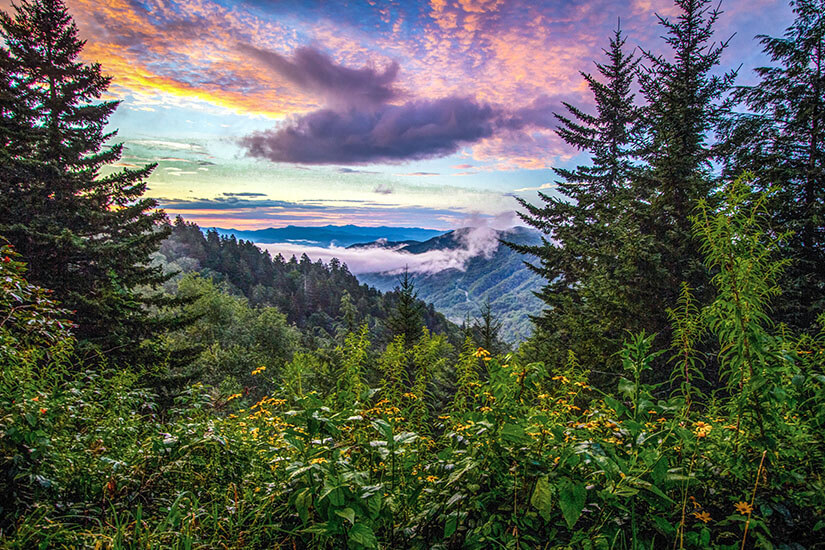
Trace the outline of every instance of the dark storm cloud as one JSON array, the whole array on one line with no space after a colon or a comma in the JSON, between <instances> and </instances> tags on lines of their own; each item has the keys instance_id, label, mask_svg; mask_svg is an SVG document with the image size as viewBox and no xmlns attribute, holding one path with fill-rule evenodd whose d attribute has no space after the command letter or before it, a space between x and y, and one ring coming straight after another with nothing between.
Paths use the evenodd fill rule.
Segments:
<instances>
[{"instance_id":1,"label":"dark storm cloud","mask_svg":"<svg viewBox=\"0 0 825 550\"><path fill-rule=\"evenodd\" d=\"M449 97L440 99L412 101L402 105L384 105L370 111L349 110L344 112L325 109L294 118L283 127L253 134L240 140L249 155L273 161L312 164L362 164L374 162L395 162L441 156L456 152L462 144L474 142L492 135L497 125L498 114L495 109L466 98Z\"/></svg>"},{"instance_id":2,"label":"dark storm cloud","mask_svg":"<svg viewBox=\"0 0 825 550\"><path fill-rule=\"evenodd\" d=\"M397 62L391 62L382 72L371 66L354 69L335 64L330 58L319 51L309 47L297 48L290 59L275 52L241 44L239 48L242 52L255 58L279 75L307 92L318 94L331 106L367 108L373 105L380 105L397 97L399 92L392 86L397 77L399 66Z\"/></svg>"}]
</instances>

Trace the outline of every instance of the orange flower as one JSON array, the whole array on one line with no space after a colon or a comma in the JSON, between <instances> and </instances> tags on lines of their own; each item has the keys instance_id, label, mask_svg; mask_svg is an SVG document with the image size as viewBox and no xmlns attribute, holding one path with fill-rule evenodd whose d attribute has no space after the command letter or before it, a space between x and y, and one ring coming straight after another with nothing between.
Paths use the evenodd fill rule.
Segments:
<instances>
[{"instance_id":1,"label":"orange flower","mask_svg":"<svg viewBox=\"0 0 825 550\"><path fill-rule=\"evenodd\" d=\"M702 511L704 512L694 512L693 514L695 518L703 522L704 523L708 523L712 519L710 515L707 511Z\"/></svg>"},{"instance_id":2,"label":"orange flower","mask_svg":"<svg viewBox=\"0 0 825 550\"><path fill-rule=\"evenodd\" d=\"M743 501L738 501L735 505L736 510L743 515L747 515L751 514L753 510L752 506L748 503Z\"/></svg>"},{"instance_id":3,"label":"orange flower","mask_svg":"<svg viewBox=\"0 0 825 550\"><path fill-rule=\"evenodd\" d=\"M47 411L47 409L45 408L40 408L40 412L41 414L45 414Z\"/></svg>"}]
</instances>

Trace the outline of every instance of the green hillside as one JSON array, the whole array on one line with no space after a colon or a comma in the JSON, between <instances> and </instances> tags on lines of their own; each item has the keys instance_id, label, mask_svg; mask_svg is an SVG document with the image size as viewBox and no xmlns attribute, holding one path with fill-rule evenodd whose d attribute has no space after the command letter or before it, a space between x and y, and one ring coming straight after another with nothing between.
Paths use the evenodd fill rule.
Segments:
<instances>
[{"instance_id":1,"label":"green hillside","mask_svg":"<svg viewBox=\"0 0 825 550\"><path fill-rule=\"evenodd\" d=\"M502 323L502 339L512 343L522 341L531 335L532 327L529 316L536 314L542 309L541 301L533 294L541 288L541 279L524 264L525 257L500 243L494 243L490 254L486 256L482 253L467 260L463 270L452 268L432 273L421 272L413 273L414 282L419 298L433 305L450 320L456 323L462 323L468 315L473 318L479 315L481 306L489 301L494 316ZM423 254L434 251L460 250L466 247L466 239L471 229L459 229L423 242L388 243L384 246L397 247L412 254ZM495 238L527 245L535 245L541 242L539 233L522 226L495 233ZM391 273L370 273L358 275L359 280L384 291L392 290L398 283L398 275Z\"/></svg>"}]
</instances>

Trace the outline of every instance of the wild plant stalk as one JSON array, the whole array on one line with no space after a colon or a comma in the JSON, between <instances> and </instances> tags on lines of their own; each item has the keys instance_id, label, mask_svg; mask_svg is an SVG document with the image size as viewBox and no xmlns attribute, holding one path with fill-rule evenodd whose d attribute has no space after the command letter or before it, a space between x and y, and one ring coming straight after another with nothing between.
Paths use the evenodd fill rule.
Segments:
<instances>
[{"instance_id":1,"label":"wild plant stalk","mask_svg":"<svg viewBox=\"0 0 825 550\"><path fill-rule=\"evenodd\" d=\"M693 297L691 289L687 283L683 281L676 308L668 308L667 313L673 328L672 347L674 354L670 361L675 364L671 377L671 384L678 385L685 402L683 413L686 418L689 414L694 396L699 398L703 395L695 386L697 381L704 380L701 369L704 363L697 355L696 344L701 338L705 330L700 311Z\"/></svg>"},{"instance_id":2,"label":"wild plant stalk","mask_svg":"<svg viewBox=\"0 0 825 550\"><path fill-rule=\"evenodd\" d=\"M757 489L761 475L766 454L768 453L766 449L762 454L756 477L747 516L741 547L742 550L744 550L747 536Z\"/></svg>"},{"instance_id":3,"label":"wild plant stalk","mask_svg":"<svg viewBox=\"0 0 825 550\"><path fill-rule=\"evenodd\" d=\"M701 200L698 207L699 215L692 217L695 232L703 238L702 247L708 269L716 272L712 279L719 292L717 298L705 311L709 329L717 336L720 344L720 378L727 381L727 387L733 397L737 418L737 447L742 429L742 420L747 408L756 416L756 423L764 440L766 428L763 407L758 396L754 395L755 388L754 379L765 381L765 369L770 368L767 351L771 337L767 329L771 322L768 316L769 300L780 293L778 280L787 264L787 259L776 259L781 243L787 238L787 234L769 235L762 225L770 193L753 193L748 182L748 176L744 175L725 187L718 207L712 210L707 201Z\"/></svg>"}]
</instances>

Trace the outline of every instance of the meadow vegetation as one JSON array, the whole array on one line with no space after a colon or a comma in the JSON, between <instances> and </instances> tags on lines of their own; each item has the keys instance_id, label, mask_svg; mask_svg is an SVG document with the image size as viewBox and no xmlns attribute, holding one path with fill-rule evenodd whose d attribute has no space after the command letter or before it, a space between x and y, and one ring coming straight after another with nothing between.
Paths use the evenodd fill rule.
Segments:
<instances>
[{"instance_id":1,"label":"meadow vegetation","mask_svg":"<svg viewBox=\"0 0 825 550\"><path fill-rule=\"evenodd\" d=\"M580 122L560 117L568 137L593 154L593 168L559 172L574 200L547 199L545 207L527 207L524 216L554 239L532 249L547 285L540 295L549 309L536 313L537 333L512 353L497 339L494 315L459 329L416 299L414 281L406 275L391 298L359 285L344 266L268 257L248 243L202 234L196 226L161 220L153 202L140 199L150 167L98 179L97 168L120 157L119 146L91 156L108 138L102 124L117 104L87 105L109 85L98 67L74 62L82 44L60 0L23 0L14 15L3 14L0 113L0 374L0 548L186 549L227 548L326 548L815 549L825 537L825 313L812 311L823 302L822 265L822 136L808 132L809 149L791 145L794 111L784 110L785 124L744 145L726 168L741 175L711 174L706 162L755 118L725 119L715 105L733 76L708 77L720 51L700 47L719 14L699 0L677 1L684 16L665 25L675 45L705 56L696 77L707 103L676 106L681 79L658 78L683 70L650 53L642 88L650 99L669 97L637 113L627 95L634 62L620 54L624 41L618 30L612 43L614 95L588 77L605 118L599 119L567 106ZM822 47L825 15L799 2L795 30ZM688 121L694 136L725 130L717 149L672 130ZM765 118L779 104L751 88L745 99ZM795 148L811 162L783 165L779 151ZM51 67L31 61L51 50L41 43L64 48ZM594 127L618 139L613 150L594 139ZM782 63L800 60L770 41ZM640 134L645 150L628 149ZM609 124L609 114L633 108Z\"/></svg>"}]
</instances>

